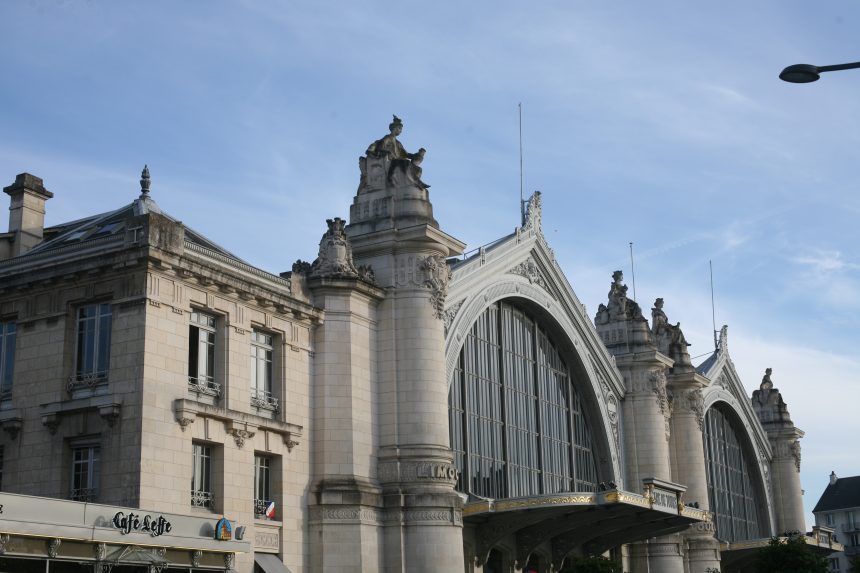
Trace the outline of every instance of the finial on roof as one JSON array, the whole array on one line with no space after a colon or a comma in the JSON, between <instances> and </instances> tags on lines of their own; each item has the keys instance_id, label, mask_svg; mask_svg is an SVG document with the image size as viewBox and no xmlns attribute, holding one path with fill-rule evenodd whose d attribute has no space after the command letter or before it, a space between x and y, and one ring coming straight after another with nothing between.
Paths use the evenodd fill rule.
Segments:
<instances>
[{"instance_id":1,"label":"finial on roof","mask_svg":"<svg viewBox=\"0 0 860 573\"><path fill-rule=\"evenodd\" d=\"M150 190L151 182L149 170L146 164L142 170L140 183L141 187L141 197L148 196Z\"/></svg>"}]
</instances>

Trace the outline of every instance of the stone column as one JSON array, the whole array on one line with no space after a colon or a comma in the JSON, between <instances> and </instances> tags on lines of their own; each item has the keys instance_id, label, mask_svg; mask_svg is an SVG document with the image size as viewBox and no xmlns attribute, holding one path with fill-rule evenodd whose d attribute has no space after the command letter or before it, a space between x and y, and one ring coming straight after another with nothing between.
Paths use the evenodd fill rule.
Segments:
<instances>
[{"instance_id":1,"label":"stone column","mask_svg":"<svg viewBox=\"0 0 860 573\"><path fill-rule=\"evenodd\" d=\"M672 482L669 442L670 433L671 399L667 385L667 373L674 361L659 351L655 340L638 304L626 297L627 287L622 284L623 277L621 271L615 271L606 306L600 305L595 321L597 330L608 349L615 357L617 366L625 379L626 392L622 407L624 434L625 483L632 492L642 488L642 479L652 477ZM630 573L645 573L656 571L663 573L684 573L683 544L679 535L671 535L633 544L629 547Z\"/></svg>"},{"instance_id":2,"label":"stone column","mask_svg":"<svg viewBox=\"0 0 860 573\"><path fill-rule=\"evenodd\" d=\"M670 448L674 481L688 486L684 498L686 502L696 502L700 509L709 510L709 503L703 439L704 409L704 402L701 390L708 380L694 371L688 371L669 374L669 388L674 398L671 426ZM720 568L719 544L716 539L713 523L708 522L695 524L682 534L686 547L685 559L687 573L701 573Z\"/></svg>"},{"instance_id":3,"label":"stone column","mask_svg":"<svg viewBox=\"0 0 860 573\"><path fill-rule=\"evenodd\" d=\"M424 150L409 155L396 139L403 127L396 117L390 135L372 144L360 162L362 181L350 212L350 223L347 230L356 264L372 268L377 283L387 293L378 308L378 334L374 354L378 370L374 381L379 410L377 429L379 433L378 476L383 498L383 571L392 572L463 571L462 500L454 489L457 477L449 441L448 394L445 365L442 313L450 272L445 258L462 253L464 244L441 231L433 218L427 185L420 180Z\"/></svg>"},{"instance_id":4,"label":"stone column","mask_svg":"<svg viewBox=\"0 0 860 573\"><path fill-rule=\"evenodd\" d=\"M774 456L771 462L771 480L775 513L775 534L780 535L785 532L805 532L806 528L800 480L799 476L801 459L799 439L805 434L793 424L787 406L779 390L773 387L771 379L772 368L767 368L759 389L753 392L752 404L768 436Z\"/></svg>"}]
</instances>

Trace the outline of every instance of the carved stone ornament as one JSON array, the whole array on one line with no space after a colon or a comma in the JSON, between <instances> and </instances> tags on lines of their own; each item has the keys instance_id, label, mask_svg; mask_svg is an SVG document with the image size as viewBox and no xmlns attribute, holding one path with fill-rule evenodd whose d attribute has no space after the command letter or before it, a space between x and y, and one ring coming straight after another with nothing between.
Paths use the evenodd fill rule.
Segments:
<instances>
[{"instance_id":1,"label":"carved stone ornament","mask_svg":"<svg viewBox=\"0 0 860 573\"><path fill-rule=\"evenodd\" d=\"M523 230L533 230L539 233L542 233L542 203L540 191L535 191L529 199L526 208L524 215L523 226Z\"/></svg>"},{"instance_id":2,"label":"carved stone ornament","mask_svg":"<svg viewBox=\"0 0 860 573\"><path fill-rule=\"evenodd\" d=\"M465 301L465 298L456 303L446 310L445 310L443 318L445 332L447 333L454 319Z\"/></svg>"},{"instance_id":3,"label":"carved stone ornament","mask_svg":"<svg viewBox=\"0 0 860 573\"><path fill-rule=\"evenodd\" d=\"M700 431L703 431L704 427L704 398L701 389L696 388L686 391L685 396L688 410L693 413Z\"/></svg>"},{"instance_id":4,"label":"carved stone ornament","mask_svg":"<svg viewBox=\"0 0 860 573\"><path fill-rule=\"evenodd\" d=\"M672 413L673 401L672 394L668 391L665 373L658 370L651 370L648 376L652 386L651 390L655 395L660 412L663 414L665 422L665 432L667 440L670 438L670 421Z\"/></svg>"},{"instance_id":5,"label":"carved stone ornament","mask_svg":"<svg viewBox=\"0 0 860 573\"><path fill-rule=\"evenodd\" d=\"M346 222L337 216L336 218L327 220L328 229L320 241L318 257L312 265L310 276L315 277L358 278L358 272L353 262L351 246L344 230Z\"/></svg>"},{"instance_id":6,"label":"carved stone ornament","mask_svg":"<svg viewBox=\"0 0 860 573\"><path fill-rule=\"evenodd\" d=\"M521 276L527 279L532 284L537 284L545 290L547 290L547 283L539 267L532 258L529 258L509 270L509 273Z\"/></svg>"},{"instance_id":7,"label":"carved stone ornament","mask_svg":"<svg viewBox=\"0 0 860 573\"><path fill-rule=\"evenodd\" d=\"M795 441L791 443L790 448L791 453L794 458L797 471L799 472L801 468L801 447L799 441Z\"/></svg>"},{"instance_id":8,"label":"carved stone ornament","mask_svg":"<svg viewBox=\"0 0 860 573\"><path fill-rule=\"evenodd\" d=\"M9 436L11 440L15 440L17 438L23 427L23 422L21 418L16 417L2 421L2 428Z\"/></svg>"},{"instance_id":9,"label":"carved stone ornament","mask_svg":"<svg viewBox=\"0 0 860 573\"><path fill-rule=\"evenodd\" d=\"M440 319L444 319L444 304L448 289L448 284L452 273L444 257L440 255L430 255L423 259L419 265L419 269L424 273L425 279L422 285L430 290L430 302L434 309L434 316Z\"/></svg>"},{"instance_id":10,"label":"carved stone ornament","mask_svg":"<svg viewBox=\"0 0 860 573\"><path fill-rule=\"evenodd\" d=\"M320 241L318 257L310 267L309 276L313 277L336 278L357 278L375 285L375 278L373 270L369 266L364 265L357 268L354 264L351 246L344 230L346 222L337 216L336 218L327 220L328 229ZM298 270L305 273L306 263L297 260Z\"/></svg>"},{"instance_id":11,"label":"carved stone ornament","mask_svg":"<svg viewBox=\"0 0 860 573\"><path fill-rule=\"evenodd\" d=\"M61 544L61 540L57 538L52 538L46 542L47 548L47 554L49 558L56 558L58 554L59 548Z\"/></svg>"},{"instance_id":12,"label":"carved stone ornament","mask_svg":"<svg viewBox=\"0 0 860 573\"><path fill-rule=\"evenodd\" d=\"M184 432L189 425L195 421L195 417L188 417L178 416L177 421L181 427L181 430Z\"/></svg>"},{"instance_id":13,"label":"carved stone ornament","mask_svg":"<svg viewBox=\"0 0 860 573\"><path fill-rule=\"evenodd\" d=\"M244 445L246 440L252 438L255 434L255 432L247 429L237 428L233 428L228 431L233 437L237 447L242 448Z\"/></svg>"},{"instance_id":14,"label":"carved stone ornament","mask_svg":"<svg viewBox=\"0 0 860 573\"><path fill-rule=\"evenodd\" d=\"M193 568L198 568L200 565L200 563L203 553L201 550L196 550L191 553L191 563Z\"/></svg>"}]
</instances>

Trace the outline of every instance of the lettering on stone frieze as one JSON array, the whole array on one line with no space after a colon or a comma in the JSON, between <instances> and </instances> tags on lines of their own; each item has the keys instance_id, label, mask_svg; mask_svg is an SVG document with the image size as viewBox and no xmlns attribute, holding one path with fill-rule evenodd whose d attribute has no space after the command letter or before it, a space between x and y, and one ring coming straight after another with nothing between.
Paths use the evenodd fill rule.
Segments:
<instances>
[{"instance_id":1,"label":"lettering on stone frieze","mask_svg":"<svg viewBox=\"0 0 860 573\"><path fill-rule=\"evenodd\" d=\"M452 464L438 463L418 463L416 477L420 478L439 479L449 481L456 481L460 475L458 471Z\"/></svg>"},{"instance_id":2,"label":"lettering on stone frieze","mask_svg":"<svg viewBox=\"0 0 860 573\"><path fill-rule=\"evenodd\" d=\"M440 319L444 319L444 304L448 289L448 285L452 272L444 257L440 255L430 255L423 259L419 266L424 274L423 286L430 290L430 301L434 311L434 316Z\"/></svg>"},{"instance_id":3,"label":"lettering on stone frieze","mask_svg":"<svg viewBox=\"0 0 860 573\"><path fill-rule=\"evenodd\" d=\"M255 549L271 549L278 550L280 543L279 533L277 531L267 530L258 530L255 531L254 544Z\"/></svg>"},{"instance_id":4,"label":"lettering on stone frieze","mask_svg":"<svg viewBox=\"0 0 860 573\"><path fill-rule=\"evenodd\" d=\"M678 508L677 495L675 492L668 492L654 488L651 495L654 506L659 508L666 509L676 512Z\"/></svg>"},{"instance_id":5,"label":"lettering on stone frieze","mask_svg":"<svg viewBox=\"0 0 860 573\"><path fill-rule=\"evenodd\" d=\"M120 511L115 514L112 521L112 525L124 535L133 532L148 533L151 537L156 537L170 532L172 528L172 524L162 515L155 516L151 515L142 515L131 512L127 514Z\"/></svg>"},{"instance_id":6,"label":"lettering on stone frieze","mask_svg":"<svg viewBox=\"0 0 860 573\"><path fill-rule=\"evenodd\" d=\"M694 532L702 534L715 534L715 528L713 523L705 521L706 522L699 522L692 524L691 528Z\"/></svg>"}]
</instances>

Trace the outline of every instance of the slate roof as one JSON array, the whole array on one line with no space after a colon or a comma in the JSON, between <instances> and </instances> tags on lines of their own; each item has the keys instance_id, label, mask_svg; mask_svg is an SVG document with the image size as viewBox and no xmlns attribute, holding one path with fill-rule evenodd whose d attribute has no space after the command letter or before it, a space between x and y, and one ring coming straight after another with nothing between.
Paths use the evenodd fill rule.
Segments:
<instances>
[{"instance_id":1,"label":"slate roof","mask_svg":"<svg viewBox=\"0 0 860 573\"><path fill-rule=\"evenodd\" d=\"M813 513L843 509L860 507L860 476L854 476L852 477L838 478L834 484L829 484L814 508Z\"/></svg>"},{"instance_id":2,"label":"slate roof","mask_svg":"<svg viewBox=\"0 0 860 573\"><path fill-rule=\"evenodd\" d=\"M126 220L130 217L150 212L156 212L174 222L180 222L166 212L161 211L157 204L150 198L145 196L115 210L45 228L43 241L22 256L38 253L88 240L115 234L124 231ZM244 260L183 224L185 231L185 239L236 261L247 264Z\"/></svg>"},{"instance_id":3,"label":"slate roof","mask_svg":"<svg viewBox=\"0 0 860 573\"><path fill-rule=\"evenodd\" d=\"M715 351L703 362L698 366L696 367L696 371L700 374L704 375L709 371L718 358L718 351Z\"/></svg>"}]
</instances>

